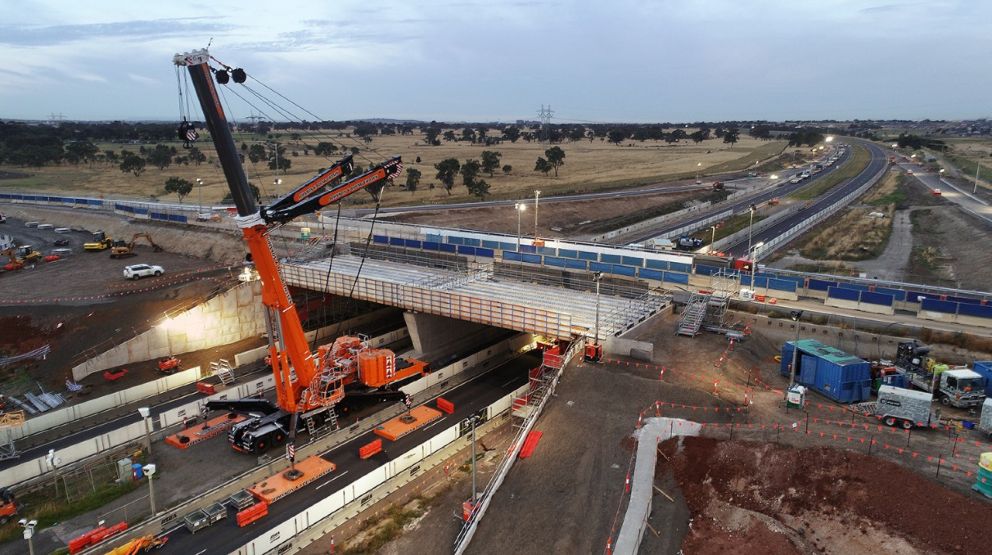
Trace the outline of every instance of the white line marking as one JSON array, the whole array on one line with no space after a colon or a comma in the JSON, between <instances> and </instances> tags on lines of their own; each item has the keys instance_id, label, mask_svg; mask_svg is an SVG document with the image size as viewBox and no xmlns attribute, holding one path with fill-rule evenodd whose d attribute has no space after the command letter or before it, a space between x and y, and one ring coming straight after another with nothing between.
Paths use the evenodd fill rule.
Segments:
<instances>
[{"instance_id":1,"label":"white line marking","mask_svg":"<svg viewBox=\"0 0 992 555\"><path fill-rule=\"evenodd\" d=\"M423 430L429 429L430 428L440 423L446 419L446 416L424 427Z\"/></svg>"},{"instance_id":2,"label":"white line marking","mask_svg":"<svg viewBox=\"0 0 992 555\"><path fill-rule=\"evenodd\" d=\"M185 525L178 525L174 527L161 533L160 536L165 536L182 528Z\"/></svg>"},{"instance_id":3,"label":"white line marking","mask_svg":"<svg viewBox=\"0 0 992 555\"><path fill-rule=\"evenodd\" d=\"M349 470L345 470L345 471L319 485L314 489L317 490L329 484L339 478L345 475L349 472Z\"/></svg>"},{"instance_id":4,"label":"white line marking","mask_svg":"<svg viewBox=\"0 0 992 555\"><path fill-rule=\"evenodd\" d=\"M504 388L515 381L517 381L517 378L514 378L506 382L499 387Z\"/></svg>"},{"instance_id":5,"label":"white line marking","mask_svg":"<svg viewBox=\"0 0 992 555\"><path fill-rule=\"evenodd\" d=\"M205 549L198 552L194 555L201 555L207 551L208 550Z\"/></svg>"}]
</instances>

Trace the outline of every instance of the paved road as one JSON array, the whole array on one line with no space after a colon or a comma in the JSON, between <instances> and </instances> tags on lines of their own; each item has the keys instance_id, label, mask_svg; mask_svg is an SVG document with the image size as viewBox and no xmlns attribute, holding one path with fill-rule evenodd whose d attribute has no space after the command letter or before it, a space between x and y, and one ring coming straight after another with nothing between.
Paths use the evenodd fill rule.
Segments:
<instances>
[{"instance_id":1,"label":"paved road","mask_svg":"<svg viewBox=\"0 0 992 555\"><path fill-rule=\"evenodd\" d=\"M938 174L925 172L919 167L914 164L903 162L898 164L903 170L912 171L916 182L924 186L931 192L936 189L941 189L941 197L956 204L963 210L987 223L992 225L992 205L980 198L972 194L972 189L954 184L950 180L943 178Z\"/></svg>"},{"instance_id":2,"label":"paved road","mask_svg":"<svg viewBox=\"0 0 992 555\"><path fill-rule=\"evenodd\" d=\"M811 206L786 217L769 227L752 235L752 244L770 240L777 237L804 220L832 206L845 196L862 186L887 164L887 155L881 148L870 143L858 142L870 151L871 159L865 169L856 176L834 187L813 201ZM747 248L747 242L746 238L724 249L729 253L735 256L745 256Z\"/></svg>"},{"instance_id":3,"label":"paved road","mask_svg":"<svg viewBox=\"0 0 992 555\"><path fill-rule=\"evenodd\" d=\"M539 353L532 352L472 380L443 395L455 404L455 413L441 419L439 424L412 433L394 442L385 442L385 452L366 460L358 459L358 447L378 438L370 432L357 437L321 455L325 459L334 463L338 467L331 474L272 504L269 508L269 515L255 525L242 529L237 527L232 513L224 520L194 536L184 528L173 529L167 533L169 540L162 552L193 555L198 554L230 553L277 524L289 519L324 498L338 492L350 483L385 463L395 456L406 452L446 427L459 422L502 396L527 383L527 371L539 363ZM336 479L346 473L348 478Z\"/></svg>"},{"instance_id":4,"label":"paved road","mask_svg":"<svg viewBox=\"0 0 992 555\"><path fill-rule=\"evenodd\" d=\"M777 186L766 190L753 196L749 196L731 203L721 203L702 212L690 219L676 222L668 222L661 224L657 227L643 230L637 234L626 236L625 241L632 243L640 242L669 233L684 226L698 223L714 215L732 208L735 214L746 211L751 204L760 204L773 198L785 196L797 190L808 186L817 180L829 174L849 161L851 154L851 149L847 149L834 165L827 167L820 173L808 180L795 184L790 183L787 179L803 169L795 169L781 170L782 179Z\"/></svg>"}]
</instances>

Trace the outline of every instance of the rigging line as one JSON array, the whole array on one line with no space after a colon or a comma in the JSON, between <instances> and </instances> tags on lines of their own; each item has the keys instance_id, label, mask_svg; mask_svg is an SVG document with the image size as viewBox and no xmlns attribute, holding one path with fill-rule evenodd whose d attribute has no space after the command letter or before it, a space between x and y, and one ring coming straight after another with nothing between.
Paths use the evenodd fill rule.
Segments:
<instances>
[{"instance_id":1,"label":"rigging line","mask_svg":"<svg viewBox=\"0 0 992 555\"><path fill-rule=\"evenodd\" d=\"M336 248L338 236L338 228L340 220L342 208L342 202L337 203L337 212L333 236L331 244L331 253L328 262L328 266L325 275L325 282L322 291L325 296L328 290L334 257L336 252ZM321 303L321 323L326 319L327 305L326 301ZM311 347L312 351L315 347L319 338L320 331L321 327L317 327ZM324 224L323 217L318 216L321 226L323 235Z\"/></svg>"},{"instance_id":2,"label":"rigging line","mask_svg":"<svg viewBox=\"0 0 992 555\"><path fill-rule=\"evenodd\" d=\"M177 96L179 110L180 122L187 119L186 115L183 110L183 101L182 78L180 75L181 70L179 66L175 65L177 89L178 97Z\"/></svg>"},{"instance_id":3,"label":"rigging line","mask_svg":"<svg viewBox=\"0 0 992 555\"><path fill-rule=\"evenodd\" d=\"M264 186L264 182L254 162L248 157L249 162L251 167L251 171L258 182L259 196L261 198L264 193L267 197L267 192ZM237 122L236 114L233 111L233 106L226 97L225 91L228 87L217 87L221 92L221 96L223 99L223 104L227 105L227 110L232 116L232 121ZM258 202L261 203L261 199L259 197ZM244 166L243 161L241 166ZM231 92L235 94L234 91Z\"/></svg>"},{"instance_id":4,"label":"rigging line","mask_svg":"<svg viewBox=\"0 0 992 555\"><path fill-rule=\"evenodd\" d=\"M182 72L185 89L185 94L184 96L186 104L186 114L188 118L192 113L190 103L190 96L189 89L190 89L188 72Z\"/></svg>"}]
</instances>

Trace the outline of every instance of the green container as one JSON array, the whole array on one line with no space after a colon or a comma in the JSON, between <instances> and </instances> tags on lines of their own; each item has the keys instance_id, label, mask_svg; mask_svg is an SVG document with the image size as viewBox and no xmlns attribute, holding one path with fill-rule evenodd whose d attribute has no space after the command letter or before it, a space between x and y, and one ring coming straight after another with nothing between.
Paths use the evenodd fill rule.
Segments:
<instances>
[{"instance_id":1,"label":"green container","mask_svg":"<svg viewBox=\"0 0 992 555\"><path fill-rule=\"evenodd\" d=\"M972 489L988 497L992 498L992 471L987 470L979 465L976 482Z\"/></svg>"}]
</instances>

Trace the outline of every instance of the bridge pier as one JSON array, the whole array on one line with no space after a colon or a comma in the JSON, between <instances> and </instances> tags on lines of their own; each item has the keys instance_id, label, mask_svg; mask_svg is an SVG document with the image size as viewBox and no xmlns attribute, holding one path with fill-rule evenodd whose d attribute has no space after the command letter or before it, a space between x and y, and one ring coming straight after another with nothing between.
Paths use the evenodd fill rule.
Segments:
<instances>
[{"instance_id":1,"label":"bridge pier","mask_svg":"<svg viewBox=\"0 0 992 555\"><path fill-rule=\"evenodd\" d=\"M464 321L446 317L422 313L404 312L404 318L415 351L421 355L426 356L441 352L454 352L465 346L474 345L484 336L497 330L487 325Z\"/></svg>"}]
</instances>

